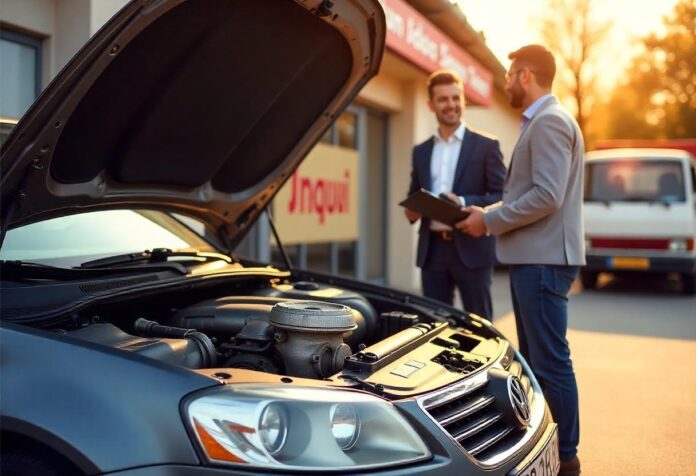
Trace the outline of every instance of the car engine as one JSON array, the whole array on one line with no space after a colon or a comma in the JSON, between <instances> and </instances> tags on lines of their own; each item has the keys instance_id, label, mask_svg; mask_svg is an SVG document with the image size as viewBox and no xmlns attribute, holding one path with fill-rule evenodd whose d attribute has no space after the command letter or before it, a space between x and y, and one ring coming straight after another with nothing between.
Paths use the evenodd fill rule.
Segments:
<instances>
[{"instance_id":1,"label":"car engine","mask_svg":"<svg viewBox=\"0 0 696 476\"><path fill-rule=\"evenodd\" d=\"M386 396L397 397L446 385L511 351L506 342L486 333L483 328L474 331L453 325L445 319L436 320L403 306L390 309L382 302L379 313L367 298L358 293L313 282L301 281L263 287L244 294L209 298L171 309L163 315L140 317L132 321L92 322L76 329L63 332L71 337L111 347L168 363L192 369L243 369L292 377L329 380L345 385L361 387Z\"/></svg>"}]
</instances>

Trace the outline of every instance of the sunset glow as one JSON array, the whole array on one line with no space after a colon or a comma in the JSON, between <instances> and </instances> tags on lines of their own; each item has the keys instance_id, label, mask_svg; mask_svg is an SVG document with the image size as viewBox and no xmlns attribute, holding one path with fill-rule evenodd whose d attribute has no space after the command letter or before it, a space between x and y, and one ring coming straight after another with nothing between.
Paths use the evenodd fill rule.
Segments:
<instances>
[{"instance_id":1,"label":"sunset glow","mask_svg":"<svg viewBox=\"0 0 696 476\"><path fill-rule=\"evenodd\" d=\"M669 14L675 6L675 0L595 0L593 4L597 18L602 21L611 20L614 25L608 41L611 46L610 54L604 55L599 66L605 74L600 75L601 86L609 86L618 78L629 61L640 49L640 38L651 32L659 33L663 32L662 17ZM488 45L505 67L510 66L507 54L524 44L539 42L538 23L541 16L547 9L547 0L496 0L489 2L481 2L473 0L454 0L461 8L473 28L484 33Z\"/></svg>"}]
</instances>

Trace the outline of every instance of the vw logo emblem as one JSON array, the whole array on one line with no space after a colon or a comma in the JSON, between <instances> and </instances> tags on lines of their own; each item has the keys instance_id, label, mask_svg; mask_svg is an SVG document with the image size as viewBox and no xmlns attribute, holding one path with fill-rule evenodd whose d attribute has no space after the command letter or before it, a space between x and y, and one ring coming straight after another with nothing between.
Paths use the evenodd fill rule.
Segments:
<instances>
[{"instance_id":1,"label":"vw logo emblem","mask_svg":"<svg viewBox=\"0 0 696 476\"><path fill-rule=\"evenodd\" d=\"M511 405L520 427L525 427L529 425L531 416L529 400L526 392L520 380L516 376L510 375L507 381L508 392Z\"/></svg>"}]
</instances>

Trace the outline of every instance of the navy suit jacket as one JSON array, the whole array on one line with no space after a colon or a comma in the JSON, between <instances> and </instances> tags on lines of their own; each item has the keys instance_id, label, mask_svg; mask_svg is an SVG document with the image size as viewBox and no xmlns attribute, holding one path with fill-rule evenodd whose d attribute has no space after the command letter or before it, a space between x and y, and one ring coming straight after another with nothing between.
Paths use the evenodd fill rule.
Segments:
<instances>
[{"instance_id":1,"label":"navy suit jacket","mask_svg":"<svg viewBox=\"0 0 696 476\"><path fill-rule=\"evenodd\" d=\"M484 207L501 200L506 171L498 140L476 132L466 128L455 173L452 193L464 197L467 206L473 205ZM495 242L492 236L476 238L455 230L454 239L459 259L467 268L480 268L495 265ZM411 180L409 195L421 188L431 190L431 159L434 142L432 137L413 148ZM417 266L422 267L426 260L430 236L430 219L423 218L420 225L417 255Z\"/></svg>"}]
</instances>

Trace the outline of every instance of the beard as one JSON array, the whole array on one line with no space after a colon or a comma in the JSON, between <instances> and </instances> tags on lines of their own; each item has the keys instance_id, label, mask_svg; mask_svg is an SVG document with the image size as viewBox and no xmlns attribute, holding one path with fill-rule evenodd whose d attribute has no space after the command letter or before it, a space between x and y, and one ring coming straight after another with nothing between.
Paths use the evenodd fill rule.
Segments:
<instances>
[{"instance_id":1,"label":"beard","mask_svg":"<svg viewBox=\"0 0 696 476\"><path fill-rule=\"evenodd\" d=\"M449 126L454 126L458 124L461 119L461 109L448 109L437 115L438 122L444 125Z\"/></svg>"},{"instance_id":2,"label":"beard","mask_svg":"<svg viewBox=\"0 0 696 476\"><path fill-rule=\"evenodd\" d=\"M509 89L510 99L510 103L513 108L517 109L522 107L524 99L526 95L524 90L517 80Z\"/></svg>"}]
</instances>

